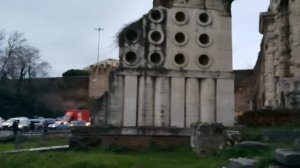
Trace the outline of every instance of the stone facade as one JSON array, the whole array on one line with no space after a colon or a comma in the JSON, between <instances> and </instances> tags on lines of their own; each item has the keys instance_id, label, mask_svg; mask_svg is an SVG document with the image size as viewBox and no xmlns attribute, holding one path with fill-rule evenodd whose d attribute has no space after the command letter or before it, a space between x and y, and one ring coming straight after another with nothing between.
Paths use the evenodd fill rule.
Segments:
<instances>
[{"instance_id":1,"label":"stone facade","mask_svg":"<svg viewBox=\"0 0 300 168\"><path fill-rule=\"evenodd\" d=\"M220 122L226 125L232 125L234 121L234 85L232 65L231 21L230 8L231 2L226 0L212 0L208 1L202 0L182 0L164 1L154 1L154 8L147 14L136 22L125 27L119 34L120 60L120 64L116 70L111 73L110 82L108 115L106 116L108 125L124 127L165 127L190 128L191 124L199 121L209 123Z\"/></svg>"},{"instance_id":2,"label":"stone facade","mask_svg":"<svg viewBox=\"0 0 300 168\"><path fill-rule=\"evenodd\" d=\"M299 79L300 75L300 20L300 1L290 0L271 0L269 10L266 12L260 14L260 31L264 36L261 45L261 49L258 61L256 66L257 78L259 81L256 86L256 103L258 108L269 108L273 109L280 108L300 108L296 105L300 103L300 87L298 87L300 83Z\"/></svg>"}]
</instances>

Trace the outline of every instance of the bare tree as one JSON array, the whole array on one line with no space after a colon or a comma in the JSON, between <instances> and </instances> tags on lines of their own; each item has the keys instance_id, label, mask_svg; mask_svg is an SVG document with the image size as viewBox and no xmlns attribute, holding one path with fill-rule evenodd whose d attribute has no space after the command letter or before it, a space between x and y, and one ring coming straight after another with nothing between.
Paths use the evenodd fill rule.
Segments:
<instances>
[{"instance_id":1,"label":"bare tree","mask_svg":"<svg viewBox=\"0 0 300 168\"><path fill-rule=\"evenodd\" d=\"M2 49L4 39L5 37L4 38L4 33L2 29L0 32L0 58L2 57L3 51L3 47Z\"/></svg>"},{"instance_id":2,"label":"bare tree","mask_svg":"<svg viewBox=\"0 0 300 168\"><path fill-rule=\"evenodd\" d=\"M0 78L4 77L10 79L18 80L21 84L22 80L28 78L43 77L47 76L47 71L51 68L48 62L42 60L40 55L39 50L27 44L27 40L25 38L23 33L15 32L8 37L7 41L7 45L6 45L2 55L0 55Z\"/></svg>"},{"instance_id":3,"label":"bare tree","mask_svg":"<svg viewBox=\"0 0 300 168\"><path fill-rule=\"evenodd\" d=\"M0 77L2 78L7 76L8 71L15 71L14 65L14 61L16 61L16 56L17 52L20 52L22 47L26 41L26 40L23 36L23 34L18 32L13 32L9 37L7 41L7 45L5 48L4 55L3 53L1 59L0 57L1 66ZM12 73L14 72L9 72Z\"/></svg>"}]
</instances>

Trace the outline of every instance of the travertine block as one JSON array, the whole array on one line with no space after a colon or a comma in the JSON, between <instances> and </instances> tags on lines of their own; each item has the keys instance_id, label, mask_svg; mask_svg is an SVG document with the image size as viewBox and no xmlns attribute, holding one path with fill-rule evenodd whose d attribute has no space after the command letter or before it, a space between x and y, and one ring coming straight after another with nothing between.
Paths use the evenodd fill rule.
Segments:
<instances>
[{"instance_id":1,"label":"travertine block","mask_svg":"<svg viewBox=\"0 0 300 168\"><path fill-rule=\"evenodd\" d=\"M154 96L153 87L153 79L150 77L143 76L139 78L139 82L138 109L138 126L153 126L153 120L154 110L153 106L154 101L153 96Z\"/></svg>"},{"instance_id":2,"label":"travertine block","mask_svg":"<svg viewBox=\"0 0 300 168\"><path fill-rule=\"evenodd\" d=\"M201 88L200 95L201 93L200 102L200 109L201 114L200 119L201 117L201 122L208 123L212 123L216 122L216 84L215 79L202 79L201 82Z\"/></svg>"},{"instance_id":3,"label":"travertine block","mask_svg":"<svg viewBox=\"0 0 300 168\"><path fill-rule=\"evenodd\" d=\"M175 78L175 77L171 79L171 126L174 127L185 127L185 96L184 98L185 92L185 78Z\"/></svg>"},{"instance_id":4,"label":"travertine block","mask_svg":"<svg viewBox=\"0 0 300 168\"><path fill-rule=\"evenodd\" d=\"M234 108L233 110L234 104L234 80L232 79L218 79L217 82L217 92L216 90L217 95L217 99L216 103L217 107L216 118L218 123L222 123L225 125L232 125L233 122L234 124Z\"/></svg>"},{"instance_id":5,"label":"travertine block","mask_svg":"<svg viewBox=\"0 0 300 168\"><path fill-rule=\"evenodd\" d=\"M200 85L198 79L194 78L188 78L186 82L186 127L190 127L192 123L196 123L196 122L200 121L200 108L199 104L200 100L200 88L199 90Z\"/></svg>"},{"instance_id":6,"label":"travertine block","mask_svg":"<svg viewBox=\"0 0 300 168\"><path fill-rule=\"evenodd\" d=\"M138 98L137 92L138 84L138 80L137 76L126 76L125 79L124 98L124 115L123 126L136 126L137 120L137 96Z\"/></svg>"},{"instance_id":7,"label":"travertine block","mask_svg":"<svg viewBox=\"0 0 300 168\"><path fill-rule=\"evenodd\" d=\"M122 113L124 106L124 77L122 76L114 75L115 78L112 84L114 89L114 90L111 91L111 103L112 105L110 109L109 118L108 123L112 125L118 126L122 126L123 118L123 113Z\"/></svg>"},{"instance_id":8,"label":"travertine block","mask_svg":"<svg viewBox=\"0 0 300 168\"><path fill-rule=\"evenodd\" d=\"M164 77L159 77L156 79L155 88L155 107L154 122L154 126L159 127L166 127L170 126L170 94L171 96L170 89L170 78Z\"/></svg>"}]
</instances>

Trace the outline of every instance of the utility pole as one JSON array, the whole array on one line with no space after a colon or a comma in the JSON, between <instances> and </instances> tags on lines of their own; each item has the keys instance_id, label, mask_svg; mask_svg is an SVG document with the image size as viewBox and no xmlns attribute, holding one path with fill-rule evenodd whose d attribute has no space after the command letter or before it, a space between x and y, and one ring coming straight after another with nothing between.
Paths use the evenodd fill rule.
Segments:
<instances>
[{"instance_id":1,"label":"utility pole","mask_svg":"<svg viewBox=\"0 0 300 168\"><path fill-rule=\"evenodd\" d=\"M97 65L99 62L99 54L100 50L99 52L100 48L100 32L103 30L105 29L103 29L99 27L100 28L95 28L96 31L98 31L98 49L97 53L98 51L97 58Z\"/></svg>"}]
</instances>

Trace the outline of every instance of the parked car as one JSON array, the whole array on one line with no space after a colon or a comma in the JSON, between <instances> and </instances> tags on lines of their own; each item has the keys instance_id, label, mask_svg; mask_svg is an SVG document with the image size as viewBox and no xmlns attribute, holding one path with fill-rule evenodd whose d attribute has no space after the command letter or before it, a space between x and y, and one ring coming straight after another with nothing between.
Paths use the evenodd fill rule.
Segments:
<instances>
[{"instance_id":1,"label":"parked car","mask_svg":"<svg viewBox=\"0 0 300 168\"><path fill-rule=\"evenodd\" d=\"M64 123L59 121L56 121L55 123L48 125L48 129L51 130L66 130L70 128L70 125L68 123Z\"/></svg>"},{"instance_id":2,"label":"parked car","mask_svg":"<svg viewBox=\"0 0 300 168\"><path fill-rule=\"evenodd\" d=\"M56 120L52 118L44 118L44 120L45 120L49 123L47 124L52 124L56 122Z\"/></svg>"},{"instance_id":3,"label":"parked car","mask_svg":"<svg viewBox=\"0 0 300 168\"><path fill-rule=\"evenodd\" d=\"M34 131L42 131L44 127L44 125L45 119L30 119L30 121L29 119L30 123L34 124L34 129L33 127Z\"/></svg>"},{"instance_id":4,"label":"parked car","mask_svg":"<svg viewBox=\"0 0 300 168\"><path fill-rule=\"evenodd\" d=\"M24 131L28 131L29 129L30 123L29 119L22 119L20 120L19 121L18 126L19 130Z\"/></svg>"},{"instance_id":5,"label":"parked car","mask_svg":"<svg viewBox=\"0 0 300 168\"><path fill-rule=\"evenodd\" d=\"M75 120L70 122L70 127L77 126L86 126L86 122L81 120Z\"/></svg>"},{"instance_id":6,"label":"parked car","mask_svg":"<svg viewBox=\"0 0 300 168\"><path fill-rule=\"evenodd\" d=\"M14 117L16 118L11 118L2 123L3 129L11 129L12 126L14 121L18 120L19 122L18 128L22 130L26 129L27 128L28 130L29 126L30 123L29 120L27 117Z\"/></svg>"}]
</instances>

